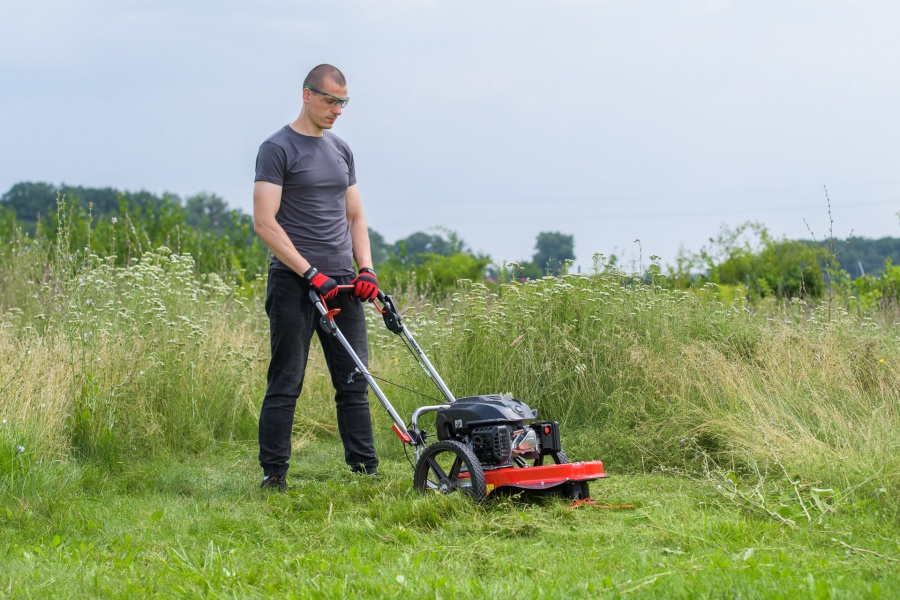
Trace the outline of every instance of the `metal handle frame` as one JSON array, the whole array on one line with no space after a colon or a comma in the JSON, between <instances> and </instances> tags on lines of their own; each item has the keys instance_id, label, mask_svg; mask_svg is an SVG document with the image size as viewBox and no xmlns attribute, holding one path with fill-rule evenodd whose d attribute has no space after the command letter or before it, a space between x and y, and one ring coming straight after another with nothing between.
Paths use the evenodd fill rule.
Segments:
<instances>
[{"instance_id":1,"label":"metal handle frame","mask_svg":"<svg viewBox=\"0 0 900 600\"><path fill-rule=\"evenodd\" d=\"M356 365L358 374L362 374L380 402L395 423L398 435L403 434L411 440L407 443L413 447L416 461L425 447L425 441L418 428L418 419L422 414L439 410L454 402L455 398L412 335L402 322L402 318L393 302L392 298L379 290L378 297L381 308L376 305L376 309L381 313L389 330L401 337L411 350L418 363L447 400L447 404L419 407L413 413L409 427L402 420L363 362L337 326L333 317L340 309L329 309L324 300L316 290L311 289L309 293L310 299L321 315L320 323L327 332L335 337L348 353ZM351 286L338 286L338 295L351 294L355 288Z\"/></svg>"}]
</instances>

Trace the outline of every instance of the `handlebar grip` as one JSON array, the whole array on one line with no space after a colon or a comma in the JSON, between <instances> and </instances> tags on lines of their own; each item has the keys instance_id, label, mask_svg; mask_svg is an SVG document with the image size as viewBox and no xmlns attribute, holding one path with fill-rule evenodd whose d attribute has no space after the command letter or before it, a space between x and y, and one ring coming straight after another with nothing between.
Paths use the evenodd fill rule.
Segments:
<instances>
[{"instance_id":1,"label":"handlebar grip","mask_svg":"<svg viewBox=\"0 0 900 600\"><path fill-rule=\"evenodd\" d=\"M354 293L355 287L354 285L337 285L337 295L351 295ZM316 290L311 288L309 291L309 296L311 300L314 304L317 302L322 302L324 301Z\"/></svg>"},{"instance_id":2,"label":"handlebar grip","mask_svg":"<svg viewBox=\"0 0 900 600\"><path fill-rule=\"evenodd\" d=\"M338 292L337 295L353 295L355 291L355 285L338 285L337 288ZM380 288L377 294L377 299L384 307L386 300L391 305L391 309L395 312L396 310L390 301L390 297L384 293ZM317 302L324 302L319 293L314 289L309 289L309 296L314 305Z\"/></svg>"}]
</instances>

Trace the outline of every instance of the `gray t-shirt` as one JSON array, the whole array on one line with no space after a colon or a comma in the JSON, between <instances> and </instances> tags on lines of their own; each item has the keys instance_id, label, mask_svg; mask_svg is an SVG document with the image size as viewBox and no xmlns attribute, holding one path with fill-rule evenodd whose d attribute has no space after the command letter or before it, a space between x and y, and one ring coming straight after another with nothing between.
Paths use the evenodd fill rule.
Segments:
<instances>
[{"instance_id":1,"label":"gray t-shirt","mask_svg":"<svg viewBox=\"0 0 900 600\"><path fill-rule=\"evenodd\" d=\"M282 200L275 220L281 225L300 254L313 266L328 276L354 274L352 243L346 214L345 194L348 188L356 183L353 155L347 143L329 131L325 131L323 137L313 137L300 134L286 125L262 143L257 156L255 181L264 181L282 186ZM279 268L288 268L272 255L271 266Z\"/></svg>"}]
</instances>

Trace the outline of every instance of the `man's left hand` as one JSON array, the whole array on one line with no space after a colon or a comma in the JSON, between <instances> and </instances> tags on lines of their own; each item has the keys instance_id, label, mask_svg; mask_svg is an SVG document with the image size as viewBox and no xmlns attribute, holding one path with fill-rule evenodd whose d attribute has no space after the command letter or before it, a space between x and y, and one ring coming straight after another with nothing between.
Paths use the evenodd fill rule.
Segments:
<instances>
[{"instance_id":1,"label":"man's left hand","mask_svg":"<svg viewBox=\"0 0 900 600\"><path fill-rule=\"evenodd\" d=\"M351 281L351 284L354 285L354 295L362 300L372 301L377 297L379 290L379 284L374 270L367 268L362 268L359 272L358 276Z\"/></svg>"}]
</instances>

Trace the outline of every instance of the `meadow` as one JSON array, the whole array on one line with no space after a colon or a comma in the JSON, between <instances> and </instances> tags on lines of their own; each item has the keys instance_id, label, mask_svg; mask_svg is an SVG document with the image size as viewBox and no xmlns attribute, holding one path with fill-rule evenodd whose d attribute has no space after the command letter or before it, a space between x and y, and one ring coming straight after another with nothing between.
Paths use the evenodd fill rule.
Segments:
<instances>
[{"instance_id":1,"label":"meadow","mask_svg":"<svg viewBox=\"0 0 900 600\"><path fill-rule=\"evenodd\" d=\"M408 291L396 299L407 324L456 396L505 392L537 408L542 419L560 420L564 447L572 460L603 460L610 479L591 484L597 505L571 509L563 499L534 503L517 498L493 499L479 506L458 495L421 497L412 488L412 470L381 406L373 404L382 475L376 480L350 474L342 462L326 368L314 351L295 423L289 493L260 491L255 442L257 413L264 389L269 337L262 302L263 279L238 282L228 274L200 273L191 256L158 247L126 262L73 247L63 227L51 241L11 235L0 251L0 592L9 597L415 597L740 597L885 598L900 595L900 313L890 307L850 313L840 298L763 302L725 301L714 284L681 291L600 265L596 272L492 285L463 280L443 299ZM374 311L369 311L372 372L404 387L383 386L402 416L429 400L403 388L438 395Z\"/></svg>"}]
</instances>

